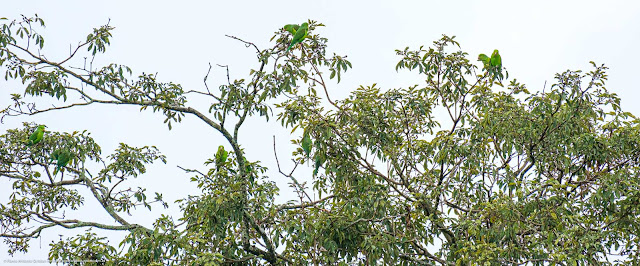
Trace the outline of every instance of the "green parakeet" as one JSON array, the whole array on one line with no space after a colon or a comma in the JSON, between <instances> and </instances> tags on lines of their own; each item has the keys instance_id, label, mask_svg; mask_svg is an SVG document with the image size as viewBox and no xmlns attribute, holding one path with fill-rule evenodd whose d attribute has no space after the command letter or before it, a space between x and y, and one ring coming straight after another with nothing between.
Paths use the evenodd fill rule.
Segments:
<instances>
[{"instance_id":1,"label":"green parakeet","mask_svg":"<svg viewBox=\"0 0 640 266\"><path fill-rule=\"evenodd\" d=\"M303 134L303 138L301 144L306 156L310 156L309 155L311 151L312 141L310 137L308 132L306 132Z\"/></svg>"},{"instance_id":2,"label":"green parakeet","mask_svg":"<svg viewBox=\"0 0 640 266\"><path fill-rule=\"evenodd\" d=\"M223 145L220 145L215 156L215 160L217 169L226 162L228 156L228 152L226 151L225 150Z\"/></svg>"},{"instance_id":3,"label":"green parakeet","mask_svg":"<svg viewBox=\"0 0 640 266\"><path fill-rule=\"evenodd\" d=\"M253 168L252 166L246 158L243 158L244 163L245 167L245 170L248 175L247 176L249 180L249 181L253 183L255 179L255 173L253 173Z\"/></svg>"},{"instance_id":4,"label":"green parakeet","mask_svg":"<svg viewBox=\"0 0 640 266\"><path fill-rule=\"evenodd\" d=\"M39 125L35 131L31 134L29 138L26 142L26 146L31 146L36 144L40 142L43 138L46 126L42 125Z\"/></svg>"},{"instance_id":5,"label":"green parakeet","mask_svg":"<svg viewBox=\"0 0 640 266\"><path fill-rule=\"evenodd\" d=\"M318 154L316 154L315 159L314 165L315 165L313 173L313 176L317 176L320 166L322 166L326 160L326 158L324 154L320 153Z\"/></svg>"},{"instance_id":6,"label":"green parakeet","mask_svg":"<svg viewBox=\"0 0 640 266\"><path fill-rule=\"evenodd\" d=\"M486 67L487 69L490 64L490 58L488 56L484 54L480 54L478 57L478 61L481 61L485 67L485 69Z\"/></svg>"},{"instance_id":7,"label":"green parakeet","mask_svg":"<svg viewBox=\"0 0 640 266\"><path fill-rule=\"evenodd\" d=\"M306 22L302 24L296 32L289 47L287 48L287 52L295 45L302 42L307 36L308 32L308 22L307 24Z\"/></svg>"},{"instance_id":8,"label":"green parakeet","mask_svg":"<svg viewBox=\"0 0 640 266\"><path fill-rule=\"evenodd\" d=\"M299 29L300 25L294 24L288 24L284 26L284 28L285 30L293 35L295 35L297 30Z\"/></svg>"},{"instance_id":9,"label":"green parakeet","mask_svg":"<svg viewBox=\"0 0 640 266\"><path fill-rule=\"evenodd\" d=\"M57 158L56 169L55 169L53 174L56 175L61 169L67 165L74 156L71 152L67 150L62 150L64 151L56 150L52 156L57 153Z\"/></svg>"},{"instance_id":10,"label":"green parakeet","mask_svg":"<svg viewBox=\"0 0 640 266\"><path fill-rule=\"evenodd\" d=\"M61 152L58 148L56 151L55 149L55 151L51 153L50 158L49 164L50 162L51 164L54 160L57 161L59 156Z\"/></svg>"},{"instance_id":11,"label":"green parakeet","mask_svg":"<svg viewBox=\"0 0 640 266\"><path fill-rule=\"evenodd\" d=\"M490 65L493 67L502 68L501 58L497 49L493 51L493 53L490 60Z\"/></svg>"}]
</instances>

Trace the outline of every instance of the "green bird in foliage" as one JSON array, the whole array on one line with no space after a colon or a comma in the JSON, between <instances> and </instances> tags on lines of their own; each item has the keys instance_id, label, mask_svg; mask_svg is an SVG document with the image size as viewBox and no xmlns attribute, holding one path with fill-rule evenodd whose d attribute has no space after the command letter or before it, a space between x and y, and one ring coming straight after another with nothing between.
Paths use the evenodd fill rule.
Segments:
<instances>
[{"instance_id":1,"label":"green bird in foliage","mask_svg":"<svg viewBox=\"0 0 640 266\"><path fill-rule=\"evenodd\" d=\"M216 168L219 169L226 161L228 157L228 153L229 152L225 151L223 144L218 147L217 153L215 154L215 158Z\"/></svg>"},{"instance_id":2,"label":"green bird in foliage","mask_svg":"<svg viewBox=\"0 0 640 266\"><path fill-rule=\"evenodd\" d=\"M285 30L293 35L295 35L297 30L300 28L300 25L294 24L288 24L284 26L284 28Z\"/></svg>"},{"instance_id":3,"label":"green bird in foliage","mask_svg":"<svg viewBox=\"0 0 640 266\"><path fill-rule=\"evenodd\" d=\"M486 69L487 68L490 66L490 59L487 55L483 54L480 54L478 57L478 61L481 61Z\"/></svg>"},{"instance_id":4,"label":"green bird in foliage","mask_svg":"<svg viewBox=\"0 0 640 266\"><path fill-rule=\"evenodd\" d=\"M493 53L490 60L490 65L493 67L500 68L498 69L502 68L501 56L500 56L498 51L496 48Z\"/></svg>"},{"instance_id":5,"label":"green bird in foliage","mask_svg":"<svg viewBox=\"0 0 640 266\"><path fill-rule=\"evenodd\" d=\"M491 57L488 57L488 56L484 54L480 54L478 57L478 61L481 61L485 67L486 68L492 67L497 68L501 68L502 66L501 57L498 50L496 48L493 53Z\"/></svg>"},{"instance_id":6,"label":"green bird in foliage","mask_svg":"<svg viewBox=\"0 0 640 266\"><path fill-rule=\"evenodd\" d=\"M57 161L59 156L61 152L58 148L57 150L53 151L50 156L50 160L49 163L52 163L53 161Z\"/></svg>"},{"instance_id":7,"label":"green bird in foliage","mask_svg":"<svg viewBox=\"0 0 640 266\"><path fill-rule=\"evenodd\" d=\"M26 146L30 146L34 145L38 143L43 139L46 125L39 125L35 131L31 134L29 138L25 143Z\"/></svg>"},{"instance_id":8,"label":"green bird in foliage","mask_svg":"<svg viewBox=\"0 0 640 266\"><path fill-rule=\"evenodd\" d=\"M71 152L67 150L55 150L51 155L51 161L53 161L53 159L57 160L56 165L56 169L55 169L53 174L55 175L65 167L71 160L74 156L75 155Z\"/></svg>"},{"instance_id":9,"label":"green bird in foliage","mask_svg":"<svg viewBox=\"0 0 640 266\"><path fill-rule=\"evenodd\" d=\"M326 158L324 154L320 153L315 156L314 166L315 165L313 173L313 176L317 176L319 168L323 165L326 160Z\"/></svg>"},{"instance_id":10,"label":"green bird in foliage","mask_svg":"<svg viewBox=\"0 0 640 266\"><path fill-rule=\"evenodd\" d=\"M290 45L286 50L287 52L295 45L302 42L307 36L308 34L308 23L305 22L297 29L295 34Z\"/></svg>"},{"instance_id":11,"label":"green bird in foliage","mask_svg":"<svg viewBox=\"0 0 640 266\"><path fill-rule=\"evenodd\" d=\"M308 157L311 151L311 147L313 143L310 137L308 132L305 131L303 135L303 138L301 142L302 147L304 152L305 152L305 156L307 156Z\"/></svg>"}]
</instances>

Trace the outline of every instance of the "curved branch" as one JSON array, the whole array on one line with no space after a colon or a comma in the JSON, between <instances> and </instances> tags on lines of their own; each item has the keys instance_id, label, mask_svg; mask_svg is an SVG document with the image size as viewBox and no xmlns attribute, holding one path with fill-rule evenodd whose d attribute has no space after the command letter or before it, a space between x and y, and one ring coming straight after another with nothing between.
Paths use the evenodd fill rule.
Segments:
<instances>
[{"instance_id":1,"label":"curved branch","mask_svg":"<svg viewBox=\"0 0 640 266\"><path fill-rule=\"evenodd\" d=\"M296 209L305 208L309 207L314 206L327 200L335 197L334 195L330 195L326 197L315 201L307 202L301 204L295 205L289 205L287 204L279 206L276 210L278 212L285 210L289 210Z\"/></svg>"}]
</instances>

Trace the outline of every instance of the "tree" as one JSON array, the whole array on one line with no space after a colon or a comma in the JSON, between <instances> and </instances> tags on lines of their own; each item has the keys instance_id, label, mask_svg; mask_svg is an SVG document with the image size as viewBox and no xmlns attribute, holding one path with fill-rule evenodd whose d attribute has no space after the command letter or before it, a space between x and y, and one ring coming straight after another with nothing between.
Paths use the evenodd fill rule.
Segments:
<instances>
[{"instance_id":1,"label":"tree","mask_svg":"<svg viewBox=\"0 0 640 266\"><path fill-rule=\"evenodd\" d=\"M48 132L39 144L24 148L24 142L37 126L29 123L0 136L0 176L13 181L13 192L1 206L1 235L10 245L9 253L28 250L28 240L51 228L96 228L129 232L117 248L92 231L51 244L50 259L103 260L115 264L316 264L436 264L440 265L473 264L601 264L612 262L612 253L629 262L638 260L640 197L639 186L640 120L620 108L620 98L605 89L606 66L594 64L591 72L568 71L555 75L556 82L547 90L532 92L514 79L504 86L504 68L483 68L482 62L470 61L453 37L444 36L429 48L397 50L400 60L395 69L415 71L426 79L424 84L398 89L383 89L375 85L361 86L344 99L331 99L329 89L352 65L344 56L326 54L327 40L313 31L323 25L310 20L308 35L293 51L285 52L293 35L282 28L274 33L272 48L260 49L252 43L233 37L257 52L257 67L246 79L232 80L215 90L185 90L178 84L157 81L155 75L135 74L128 66L113 64L91 69L69 65L70 59L87 51L91 57L104 53L111 41L111 25L95 28L67 59L52 62L43 55L42 18L26 18L5 22L0 33L0 61L8 79L17 79L25 85L24 95L12 94L13 104L2 111L3 117L30 115L93 104L132 105L164 114L169 130L185 116L194 116L223 136L227 142L208 162L210 170L185 169L202 191L178 201L184 214L176 220L164 215L150 227L129 222L121 215L138 206L165 204L160 193L150 200L143 188L123 188L129 180L145 172L145 165L166 159L155 147L133 147L123 143L114 153L103 157L99 145L85 132ZM303 133L292 141L299 148L290 156L296 163L295 169L280 169L279 164L268 166L290 179L300 200L276 205L273 200L280 188L265 174L267 167L247 157L237 135L247 117L274 117L281 125ZM83 207L80 190L90 191L113 221L62 219L60 213ZM56 150L66 150L74 155L57 179L51 172L50 156ZM198 110L186 104L188 93L211 100L210 110ZM65 103L61 106L41 109L37 104L39 97L52 97ZM313 187L307 187L295 177L313 176ZM87 161L101 162L101 170L84 167ZM448 119L435 119L437 110L448 114Z\"/></svg>"}]
</instances>

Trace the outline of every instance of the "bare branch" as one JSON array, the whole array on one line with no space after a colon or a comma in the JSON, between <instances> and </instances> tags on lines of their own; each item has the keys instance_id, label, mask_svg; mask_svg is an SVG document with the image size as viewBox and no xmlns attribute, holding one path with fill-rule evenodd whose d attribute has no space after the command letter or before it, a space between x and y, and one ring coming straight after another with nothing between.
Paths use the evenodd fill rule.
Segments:
<instances>
[{"instance_id":1,"label":"bare branch","mask_svg":"<svg viewBox=\"0 0 640 266\"><path fill-rule=\"evenodd\" d=\"M255 44L251 42L245 41L237 37L229 35L224 35L229 38L237 40L244 43L246 46L247 47L254 47L256 49L257 53L261 53L261 51Z\"/></svg>"}]
</instances>

